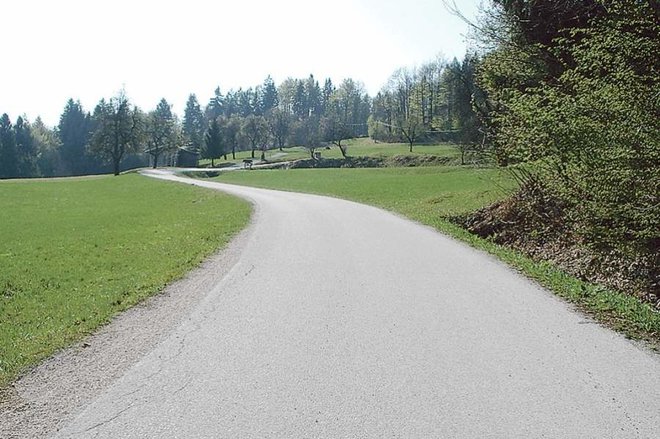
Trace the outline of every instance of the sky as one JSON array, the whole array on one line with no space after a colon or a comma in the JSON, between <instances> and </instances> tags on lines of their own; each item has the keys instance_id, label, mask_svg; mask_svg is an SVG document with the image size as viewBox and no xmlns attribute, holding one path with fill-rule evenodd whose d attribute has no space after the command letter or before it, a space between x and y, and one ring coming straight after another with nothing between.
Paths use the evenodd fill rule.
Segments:
<instances>
[{"instance_id":1,"label":"sky","mask_svg":"<svg viewBox=\"0 0 660 439\"><path fill-rule=\"evenodd\" d=\"M204 106L218 85L223 93L229 89L255 87L270 74L277 85L288 77L305 78L311 73L322 83L327 76L336 84L349 77L362 82L370 94L376 94L396 68L416 66L439 57L460 59L466 52L468 25L445 9L441 0L184 0L22 0L3 3L0 19L0 39L4 47L0 72L0 114L7 113L13 122L20 114L32 121L39 115L47 125L55 126L68 98L78 100L90 112L101 98L110 98L123 88L132 102L146 111L153 109L161 98L167 99L177 114L182 115L187 97L193 92ZM455 0L465 17L473 18L481 0Z\"/></svg>"}]
</instances>

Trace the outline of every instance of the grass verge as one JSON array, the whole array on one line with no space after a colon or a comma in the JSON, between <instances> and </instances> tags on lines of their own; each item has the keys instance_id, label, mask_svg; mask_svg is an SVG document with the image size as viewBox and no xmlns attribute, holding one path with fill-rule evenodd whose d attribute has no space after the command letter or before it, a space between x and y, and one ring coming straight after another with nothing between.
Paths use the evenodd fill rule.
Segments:
<instances>
[{"instance_id":1,"label":"grass verge","mask_svg":"<svg viewBox=\"0 0 660 439\"><path fill-rule=\"evenodd\" d=\"M38 181L8 181L0 183L0 315L0 389L28 367L104 324L115 314L132 306L159 291L172 280L179 278L224 244L249 221L250 209L248 203L220 193L184 185L158 181L133 174L116 177Z\"/></svg>"},{"instance_id":2,"label":"grass verge","mask_svg":"<svg viewBox=\"0 0 660 439\"><path fill-rule=\"evenodd\" d=\"M660 349L660 313L655 312L652 307L626 294L582 281L564 272L552 264L533 260L516 251L471 234L447 219L451 216L465 214L505 197L514 190L515 185L509 175L495 169L478 169L463 167L428 167L422 168L351 169L306 169L223 173L216 179L222 182L334 196L377 206L396 212L437 229L474 247L492 254L572 303L597 320L623 333L631 338L646 340L654 350Z\"/></svg>"}]
</instances>

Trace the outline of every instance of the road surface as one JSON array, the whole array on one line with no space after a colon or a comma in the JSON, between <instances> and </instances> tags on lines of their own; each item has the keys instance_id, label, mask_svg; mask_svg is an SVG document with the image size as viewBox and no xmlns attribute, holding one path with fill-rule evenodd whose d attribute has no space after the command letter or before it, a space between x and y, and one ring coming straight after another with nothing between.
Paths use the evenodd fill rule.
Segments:
<instances>
[{"instance_id":1,"label":"road surface","mask_svg":"<svg viewBox=\"0 0 660 439\"><path fill-rule=\"evenodd\" d=\"M378 209L336 199L195 181L152 170L151 176L222 190L251 200L255 206L255 225L236 265L171 334L53 436L63 438L517 438L653 438L660 432L660 362L656 356L571 310L569 306L494 259L429 229Z\"/></svg>"}]
</instances>

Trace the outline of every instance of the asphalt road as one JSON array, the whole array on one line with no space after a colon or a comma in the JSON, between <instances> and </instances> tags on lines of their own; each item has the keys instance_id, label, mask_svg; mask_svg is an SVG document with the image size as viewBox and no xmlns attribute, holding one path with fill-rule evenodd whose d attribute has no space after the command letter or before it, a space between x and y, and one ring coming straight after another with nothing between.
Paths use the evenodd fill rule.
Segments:
<instances>
[{"instance_id":1,"label":"asphalt road","mask_svg":"<svg viewBox=\"0 0 660 439\"><path fill-rule=\"evenodd\" d=\"M654 438L660 433L660 358L578 314L561 301L492 258L425 227L371 207L336 199L202 182L195 183L251 199L256 207L256 223L237 264L206 296L182 324L66 426L55 437L134 438ZM193 181L153 171L152 176L189 183Z\"/></svg>"}]
</instances>

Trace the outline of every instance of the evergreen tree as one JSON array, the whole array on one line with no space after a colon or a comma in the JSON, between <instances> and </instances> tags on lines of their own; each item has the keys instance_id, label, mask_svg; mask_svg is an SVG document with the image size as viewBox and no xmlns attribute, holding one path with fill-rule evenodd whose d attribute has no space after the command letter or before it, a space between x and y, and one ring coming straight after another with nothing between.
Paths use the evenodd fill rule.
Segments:
<instances>
[{"instance_id":1,"label":"evergreen tree","mask_svg":"<svg viewBox=\"0 0 660 439\"><path fill-rule=\"evenodd\" d=\"M214 160L224 154L222 147L223 141L219 124L217 119L213 119L210 123L209 127L205 135L205 148L203 153L203 157L211 160L211 166L214 167Z\"/></svg>"},{"instance_id":2,"label":"evergreen tree","mask_svg":"<svg viewBox=\"0 0 660 439\"><path fill-rule=\"evenodd\" d=\"M278 94L277 89L273 80L270 75L264 80L262 88L261 101L261 108L264 114L268 114L268 112L277 107L279 103Z\"/></svg>"},{"instance_id":3,"label":"evergreen tree","mask_svg":"<svg viewBox=\"0 0 660 439\"><path fill-rule=\"evenodd\" d=\"M193 151L202 151L204 146L205 118L195 94L190 94L185 107L182 128L182 130L184 141Z\"/></svg>"},{"instance_id":4,"label":"evergreen tree","mask_svg":"<svg viewBox=\"0 0 660 439\"><path fill-rule=\"evenodd\" d=\"M295 87L293 95L292 104L292 109L293 113L297 118L302 119L309 117L309 107L308 105L304 82L296 79Z\"/></svg>"},{"instance_id":5,"label":"evergreen tree","mask_svg":"<svg viewBox=\"0 0 660 439\"><path fill-rule=\"evenodd\" d=\"M219 86L214 90L214 96L210 99L205 111L206 117L208 121L219 118L223 113L224 99Z\"/></svg>"},{"instance_id":6,"label":"evergreen tree","mask_svg":"<svg viewBox=\"0 0 660 439\"><path fill-rule=\"evenodd\" d=\"M310 74L304 84L304 88L306 97L307 113L317 115L315 116L320 116L322 112L322 101L321 92L318 81L315 80L313 75Z\"/></svg>"},{"instance_id":7,"label":"evergreen tree","mask_svg":"<svg viewBox=\"0 0 660 439\"><path fill-rule=\"evenodd\" d=\"M60 155L63 171L67 175L82 175L95 171L93 161L87 153L87 148L93 127L90 114L84 111L80 102L69 99L66 104L58 124L57 131L60 143Z\"/></svg>"},{"instance_id":8,"label":"evergreen tree","mask_svg":"<svg viewBox=\"0 0 660 439\"><path fill-rule=\"evenodd\" d=\"M253 93L252 88L245 90L239 88L236 93L237 114L242 117L246 117L254 114L252 105L253 99Z\"/></svg>"},{"instance_id":9,"label":"evergreen tree","mask_svg":"<svg viewBox=\"0 0 660 439\"><path fill-rule=\"evenodd\" d=\"M18 177L19 173L18 166L18 158L16 148L16 143L15 134L9 116L5 113L0 118L0 178L13 178Z\"/></svg>"},{"instance_id":10,"label":"evergreen tree","mask_svg":"<svg viewBox=\"0 0 660 439\"><path fill-rule=\"evenodd\" d=\"M330 102L331 96L334 94L335 88L330 78L326 78L321 94L321 102L322 110L324 114L327 109Z\"/></svg>"}]
</instances>

